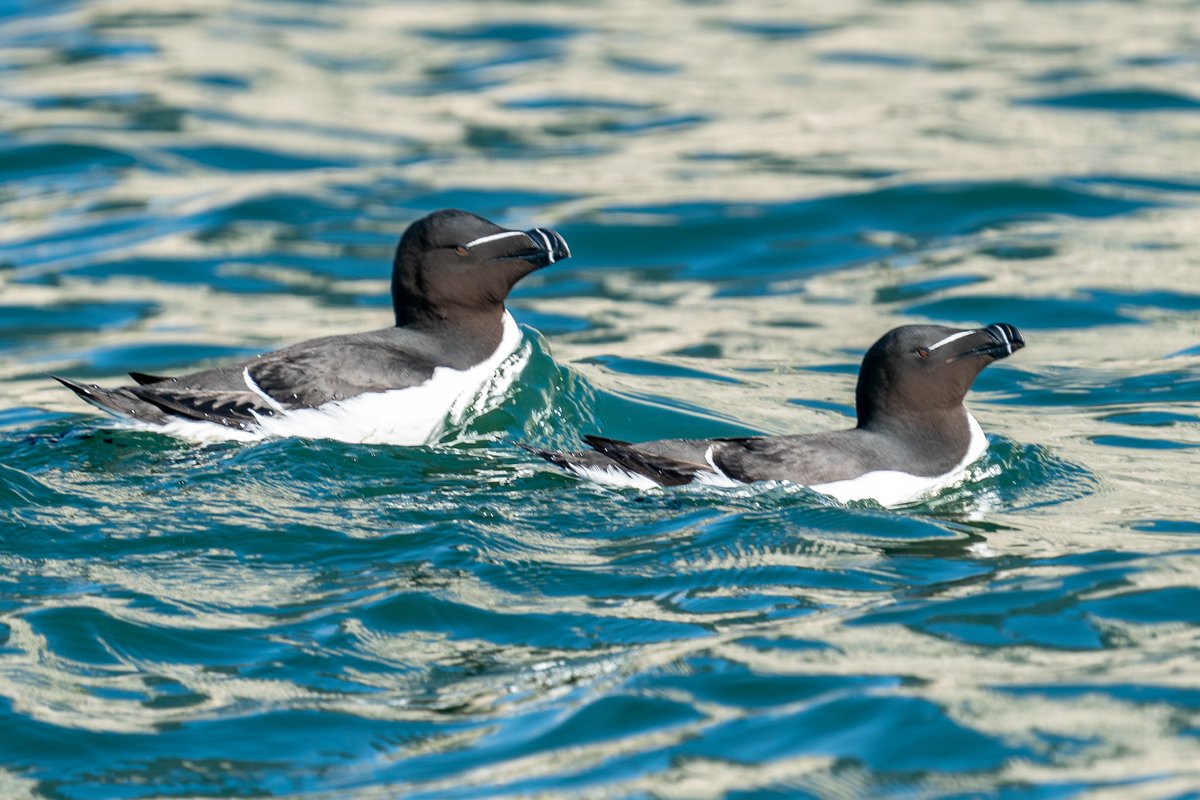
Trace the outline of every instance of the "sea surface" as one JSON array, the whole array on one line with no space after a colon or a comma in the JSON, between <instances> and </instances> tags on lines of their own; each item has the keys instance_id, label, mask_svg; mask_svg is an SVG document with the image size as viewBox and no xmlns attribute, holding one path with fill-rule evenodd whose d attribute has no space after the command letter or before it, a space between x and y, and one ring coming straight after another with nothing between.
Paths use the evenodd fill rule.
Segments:
<instances>
[{"instance_id":1,"label":"sea surface","mask_svg":"<svg viewBox=\"0 0 1200 800\"><path fill-rule=\"evenodd\" d=\"M1200 782L1200 2L999 1L388 2L384 0L0 0L0 797L57 799L259 797L336 798L1199 798ZM509 303L524 332L529 364L497 407L448 425L437 443L410 448L298 439L201 445L114 427L47 376L116 384L128 370L173 374L314 337L387 326L390 253L407 223L440 207L464 207L511 227L554 226L575 255L519 284ZM852 424L854 374L863 351L890 326L1016 324L1029 347L983 372L968 400L992 444L965 482L911 507L845 506L789 484L644 492L575 481L513 444L575 448L587 432L627 439L824 431Z\"/></svg>"}]
</instances>

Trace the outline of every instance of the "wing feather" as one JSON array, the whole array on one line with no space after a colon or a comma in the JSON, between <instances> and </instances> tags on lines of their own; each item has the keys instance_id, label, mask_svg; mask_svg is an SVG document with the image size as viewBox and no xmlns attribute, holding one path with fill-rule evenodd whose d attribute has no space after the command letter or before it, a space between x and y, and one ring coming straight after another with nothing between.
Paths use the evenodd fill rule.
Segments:
<instances>
[{"instance_id":1,"label":"wing feather","mask_svg":"<svg viewBox=\"0 0 1200 800\"><path fill-rule=\"evenodd\" d=\"M227 427L243 429L258 422L260 418L275 416L278 412L269 406L259 397L250 391L208 390L161 387L152 384L147 386L129 387L128 391L138 398L170 413L191 419L216 423Z\"/></svg>"}]
</instances>

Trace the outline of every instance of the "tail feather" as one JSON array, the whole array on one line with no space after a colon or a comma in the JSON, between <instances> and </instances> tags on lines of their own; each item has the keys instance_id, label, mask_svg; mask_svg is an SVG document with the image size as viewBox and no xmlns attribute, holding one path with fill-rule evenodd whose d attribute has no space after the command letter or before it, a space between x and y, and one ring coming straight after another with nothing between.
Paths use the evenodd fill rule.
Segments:
<instances>
[{"instance_id":1,"label":"tail feather","mask_svg":"<svg viewBox=\"0 0 1200 800\"><path fill-rule=\"evenodd\" d=\"M631 443L587 434L585 441L597 451L615 462L625 469L646 477L663 486L676 486L693 482L698 472L709 471L707 467L658 454L650 453Z\"/></svg>"},{"instance_id":2,"label":"tail feather","mask_svg":"<svg viewBox=\"0 0 1200 800\"><path fill-rule=\"evenodd\" d=\"M131 373L139 385L107 389L94 384L85 384L58 376L51 376L90 404L119 418L164 426L175 421L210 422L244 432L264 417L275 416L278 409L265 406L258 396L247 390L177 388L177 380L139 373Z\"/></svg>"},{"instance_id":3,"label":"tail feather","mask_svg":"<svg viewBox=\"0 0 1200 800\"><path fill-rule=\"evenodd\" d=\"M86 385L67 378L51 375L51 377L93 406L121 419L131 419L158 424L165 422L165 418L161 409L154 405L138 398L125 389L105 389L95 384Z\"/></svg>"},{"instance_id":4,"label":"tail feather","mask_svg":"<svg viewBox=\"0 0 1200 800\"><path fill-rule=\"evenodd\" d=\"M629 471L613 459L602 453L594 451L569 451L565 452L546 450L518 442L514 442L517 446L559 467L578 474L580 470L597 469L619 469L623 471Z\"/></svg>"},{"instance_id":5,"label":"tail feather","mask_svg":"<svg viewBox=\"0 0 1200 800\"><path fill-rule=\"evenodd\" d=\"M677 486L692 482L700 471L706 471L706 467L639 450L637 446L631 443L594 436L585 436L585 440L594 449L589 451L563 452L546 450L517 442L519 447L579 476L597 479L607 475L619 474L635 478L634 485Z\"/></svg>"},{"instance_id":6,"label":"tail feather","mask_svg":"<svg viewBox=\"0 0 1200 800\"><path fill-rule=\"evenodd\" d=\"M624 488L648 489L658 485L653 479L641 473L632 471L615 460L600 452L588 450L584 451L562 452L546 450L521 443L515 443L521 448L542 458L569 473L592 482Z\"/></svg>"}]
</instances>

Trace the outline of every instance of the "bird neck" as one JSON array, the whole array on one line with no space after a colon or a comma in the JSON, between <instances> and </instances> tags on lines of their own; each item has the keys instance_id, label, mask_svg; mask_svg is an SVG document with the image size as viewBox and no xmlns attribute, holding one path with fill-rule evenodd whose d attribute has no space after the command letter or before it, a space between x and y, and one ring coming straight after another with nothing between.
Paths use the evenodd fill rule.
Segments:
<instances>
[{"instance_id":1,"label":"bird neck","mask_svg":"<svg viewBox=\"0 0 1200 800\"><path fill-rule=\"evenodd\" d=\"M484 309L455 308L452 313L436 313L429 308L417 309L398 305L395 310L396 326L436 338L461 356L465 362L475 363L491 354L503 336L505 310L503 306Z\"/></svg>"}]
</instances>

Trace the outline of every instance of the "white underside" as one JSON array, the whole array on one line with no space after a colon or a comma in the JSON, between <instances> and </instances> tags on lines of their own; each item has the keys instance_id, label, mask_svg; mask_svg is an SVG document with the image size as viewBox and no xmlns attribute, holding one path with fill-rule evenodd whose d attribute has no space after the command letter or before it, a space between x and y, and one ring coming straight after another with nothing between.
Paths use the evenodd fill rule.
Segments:
<instances>
[{"instance_id":1,"label":"white underside","mask_svg":"<svg viewBox=\"0 0 1200 800\"><path fill-rule=\"evenodd\" d=\"M660 486L656 482L645 476L625 470L617 466L605 467L588 467L572 464L567 466L568 470L579 477L597 484L621 488L651 489Z\"/></svg>"},{"instance_id":2,"label":"white underside","mask_svg":"<svg viewBox=\"0 0 1200 800\"><path fill-rule=\"evenodd\" d=\"M852 479L812 485L807 487L844 503L857 500L873 500L885 506L896 506L915 501L961 481L967 474L967 468L987 451L988 444L985 434L976 419L968 413L971 436L966 456L944 476L924 477L894 470L884 470L869 472ZM659 486L648 477L613 466L605 468L587 468L573 465L568 468L577 476L608 486L644 489ZM744 485L723 473L712 460L711 449L705 456L714 471L697 473L692 484L725 487Z\"/></svg>"},{"instance_id":3,"label":"white underside","mask_svg":"<svg viewBox=\"0 0 1200 800\"><path fill-rule=\"evenodd\" d=\"M843 503L855 500L872 499L885 506L895 506L915 501L958 482L966 475L967 467L982 456L986 452L988 445L985 434L976 419L968 413L971 437L966 456L944 476L922 477L900 471L883 470L866 473L853 479L813 485L808 488L831 496Z\"/></svg>"},{"instance_id":4,"label":"white underside","mask_svg":"<svg viewBox=\"0 0 1200 800\"><path fill-rule=\"evenodd\" d=\"M522 335L512 315L504 313L502 340L489 359L465 370L438 367L425 383L411 388L364 394L346 400L326 403L316 408L291 410L261 417L257 424L238 429L203 421L174 419L167 423L151 425L124 418L138 428L164 432L196 442L249 441L278 437L326 438L353 443L375 443L401 445L422 445L438 439L448 421L456 423L497 406L529 358L529 348L521 348Z\"/></svg>"}]
</instances>

